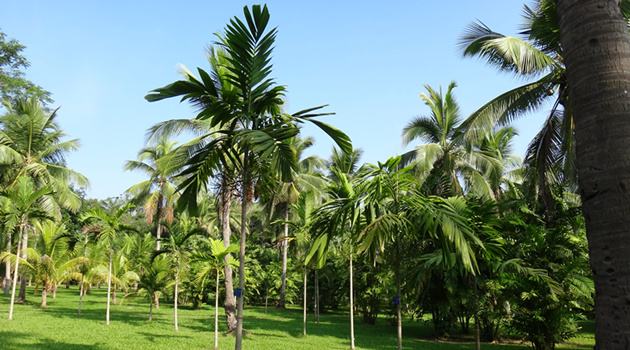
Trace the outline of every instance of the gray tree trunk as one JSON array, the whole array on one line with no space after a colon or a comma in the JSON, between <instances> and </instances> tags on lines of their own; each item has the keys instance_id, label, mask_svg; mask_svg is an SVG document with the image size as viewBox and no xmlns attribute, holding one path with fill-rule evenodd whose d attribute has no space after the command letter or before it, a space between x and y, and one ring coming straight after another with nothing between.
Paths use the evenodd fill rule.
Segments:
<instances>
[{"instance_id":1,"label":"gray tree trunk","mask_svg":"<svg viewBox=\"0 0 630 350\"><path fill-rule=\"evenodd\" d=\"M111 251L109 254L109 266L108 271L107 292L106 313L106 324L109 325L110 323L110 312L111 298L111 294L112 274L113 254Z\"/></svg>"},{"instance_id":2,"label":"gray tree trunk","mask_svg":"<svg viewBox=\"0 0 630 350\"><path fill-rule=\"evenodd\" d=\"M236 301L233 288L233 273L232 268L229 263L232 258L231 254L229 254L224 257L224 276L225 292L224 307L228 332L232 332L236 330L237 325L236 310ZM222 179L221 196L219 207L219 211L220 225L223 239L224 247L228 247L231 243L231 237L230 216L232 200L232 190L226 178Z\"/></svg>"},{"instance_id":3,"label":"gray tree trunk","mask_svg":"<svg viewBox=\"0 0 630 350\"><path fill-rule=\"evenodd\" d=\"M319 324L320 305L319 286L318 269L317 271L317 268L314 272L314 277L315 281L314 285L315 291L314 309L315 313L315 318L316 324Z\"/></svg>"},{"instance_id":4,"label":"gray tree trunk","mask_svg":"<svg viewBox=\"0 0 630 350\"><path fill-rule=\"evenodd\" d=\"M630 342L630 304L628 300L628 288L630 281L630 142L630 38L626 21L622 17L618 0L558 0L558 13L560 21L561 41L564 53L571 108L574 116L578 175L589 244L590 259L595 285L596 349L604 350L628 349Z\"/></svg>"},{"instance_id":5,"label":"gray tree trunk","mask_svg":"<svg viewBox=\"0 0 630 350\"><path fill-rule=\"evenodd\" d=\"M242 350L244 310L245 280L245 257L248 220L248 210L250 201L253 196L253 190L249 173L248 160L249 156L246 151L242 168L243 187L241 205L241 220L239 250L239 286L241 294L237 301L237 318L238 322L236 331L235 350Z\"/></svg>"}]
</instances>

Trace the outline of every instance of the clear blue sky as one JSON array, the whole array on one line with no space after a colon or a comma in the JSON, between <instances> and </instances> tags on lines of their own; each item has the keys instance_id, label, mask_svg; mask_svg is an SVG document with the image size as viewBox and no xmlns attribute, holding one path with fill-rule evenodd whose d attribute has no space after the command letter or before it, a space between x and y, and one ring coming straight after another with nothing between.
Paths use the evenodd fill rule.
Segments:
<instances>
[{"instance_id":1,"label":"clear blue sky","mask_svg":"<svg viewBox=\"0 0 630 350\"><path fill-rule=\"evenodd\" d=\"M488 0L447 2L427 1L268 1L273 24L280 28L274 56L274 75L279 83L288 87L288 112L322 104L330 104L329 110L338 113L327 120L349 133L356 147L364 149L364 161L377 162L402 151L400 131L412 117L425 113L426 109L418 97L425 84L446 86L452 79L458 82L456 94L465 116L494 96L522 82L510 75L497 73L480 60L462 58L457 43L466 26L478 18L497 31L513 34L519 30L523 1ZM213 33L221 31L230 17L242 14L242 6L251 2L229 1L59 1L4 0L0 14L0 28L10 37L18 39L27 46L26 55L32 64L27 77L52 92L56 107L61 105L59 121L70 136L80 138L83 147L68 157L69 165L87 175L91 181L90 196L101 198L118 195L141 178L140 174L124 172L122 166L125 160L134 159L138 150L143 145L146 128L165 119L190 117L190 108L175 101L148 103L143 98L147 91L178 79L178 65L183 64L190 68L206 67L205 50L214 40ZM516 151L520 154L542 122L541 116L529 116L516 123L520 135L516 142ZM315 136L318 142L313 152L327 158L332 145L324 135L308 128L305 133Z\"/></svg>"}]
</instances>

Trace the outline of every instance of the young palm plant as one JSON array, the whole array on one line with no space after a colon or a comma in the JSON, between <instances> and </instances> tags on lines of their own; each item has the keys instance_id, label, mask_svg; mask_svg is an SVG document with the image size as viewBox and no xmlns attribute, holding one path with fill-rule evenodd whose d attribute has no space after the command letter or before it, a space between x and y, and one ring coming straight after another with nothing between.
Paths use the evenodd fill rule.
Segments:
<instances>
[{"instance_id":1,"label":"young palm plant","mask_svg":"<svg viewBox=\"0 0 630 350\"><path fill-rule=\"evenodd\" d=\"M179 330L178 314L179 288L182 270L187 262L189 253L191 249L190 239L196 235L202 235L206 232L197 225L194 220L185 214L180 214L175 224L168 227L168 237L161 249L155 253L155 256L163 255L170 261L174 274L174 294L173 298L174 304L174 323L175 331Z\"/></svg>"},{"instance_id":2,"label":"young palm plant","mask_svg":"<svg viewBox=\"0 0 630 350\"><path fill-rule=\"evenodd\" d=\"M211 239L206 241L205 242L204 246L209 246L210 253L207 253L208 249L204 249L197 251L193 259L199 262L202 267L197 274L197 281L203 285L205 285L206 281L216 276L215 285L215 299L214 322L214 349L219 350L218 339L218 318L220 275L225 263L225 257L232 256L228 254L238 251L238 245L231 245L226 248L221 240ZM235 265L238 263L231 258L228 262L230 264Z\"/></svg>"},{"instance_id":3,"label":"young palm plant","mask_svg":"<svg viewBox=\"0 0 630 350\"><path fill-rule=\"evenodd\" d=\"M98 243L106 248L108 261L107 276L107 285L106 324L110 325L110 314L112 283L112 272L115 253L117 252L120 241L118 236L126 232L135 232L135 229L125 223L125 216L132 207L131 203L113 209L109 212L100 207L92 210L86 213L82 216L82 220L87 226L87 231L97 234Z\"/></svg>"},{"instance_id":4,"label":"young palm plant","mask_svg":"<svg viewBox=\"0 0 630 350\"><path fill-rule=\"evenodd\" d=\"M30 231L32 231L34 224L39 221L48 220L53 220L59 217L59 213L58 208L51 196L51 188L47 186L37 189L30 178L25 176L20 176L11 187L0 193L0 199L3 203L3 219L5 226L17 231L18 237L17 250L13 260L14 269L8 319L12 321L14 308L16 288L20 262L25 262L27 245L25 244ZM11 259L11 252L5 252L1 255L3 260ZM22 276L22 280L25 280L25 276Z\"/></svg>"}]
</instances>

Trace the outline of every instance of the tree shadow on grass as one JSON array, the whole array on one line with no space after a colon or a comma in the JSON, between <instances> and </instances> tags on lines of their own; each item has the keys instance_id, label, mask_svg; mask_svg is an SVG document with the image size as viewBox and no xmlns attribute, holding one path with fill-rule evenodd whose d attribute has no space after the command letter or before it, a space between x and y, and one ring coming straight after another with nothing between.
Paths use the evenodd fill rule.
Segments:
<instances>
[{"instance_id":1,"label":"tree shadow on grass","mask_svg":"<svg viewBox=\"0 0 630 350\"><path fill-rule=\"evenodd\" d=\"M86 344L62 342L55 341L47 338L41 338L35 339L31 334L20 332L0 331L0 347L4 350L75 350L104 350L107 348L97 344Z\"/></svg>"}]
</instances>

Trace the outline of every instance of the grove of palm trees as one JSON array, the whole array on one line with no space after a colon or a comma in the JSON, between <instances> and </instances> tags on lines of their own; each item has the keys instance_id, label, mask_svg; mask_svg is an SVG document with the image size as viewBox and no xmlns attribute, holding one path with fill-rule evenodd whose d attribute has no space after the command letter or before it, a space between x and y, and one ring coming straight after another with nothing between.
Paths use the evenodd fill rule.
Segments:
<instances>
[{"instance_id":1,"label":"grove of palm trees","mask_svg":"<svg viewBox=\"0 0 630 350\"><path fill-rule=\"evenodd\" d=\"M419 84L419 110L398 126L399 140L377 138L379 121L362 120L373 126L374 142L403 144L404 150L374 162L365 161L363 146L351 140L351 129L338 127L343 116L335 114L335 107L315 98L304 106L277 77L277 56L284 30L274 24L274 5L248 5L222 23L211 23L216 33L199 49L206 65L195 69L180 67L180 78L157 77L142 103L158 106L180 105L190 112L146 125L146 133L136 135L144 144L135 158L107 167L142 179L117 196L93 198L89 178L71 166L83 143L63 129L65 103L30 79L26 47L0 30L0 256L3 293L0 297L0 349L308 349L627 349L630 337L630 232L628 92L630 88L630 2L623 0L535 0L524 5L520 32L501 34L484 23L495 15L455 24L461 35L451 41L460 61L489 66L495 74L508 74L514 86L489 100L477 100L471 114L462 107L457 77L446 76L439 84ZM521 155L516 148L521 122L537 114L545 120ZM316 146L321 143L334 145L323 155ZM111 143L126 142L111 134Z\"/></svg>"}]
</instances>

